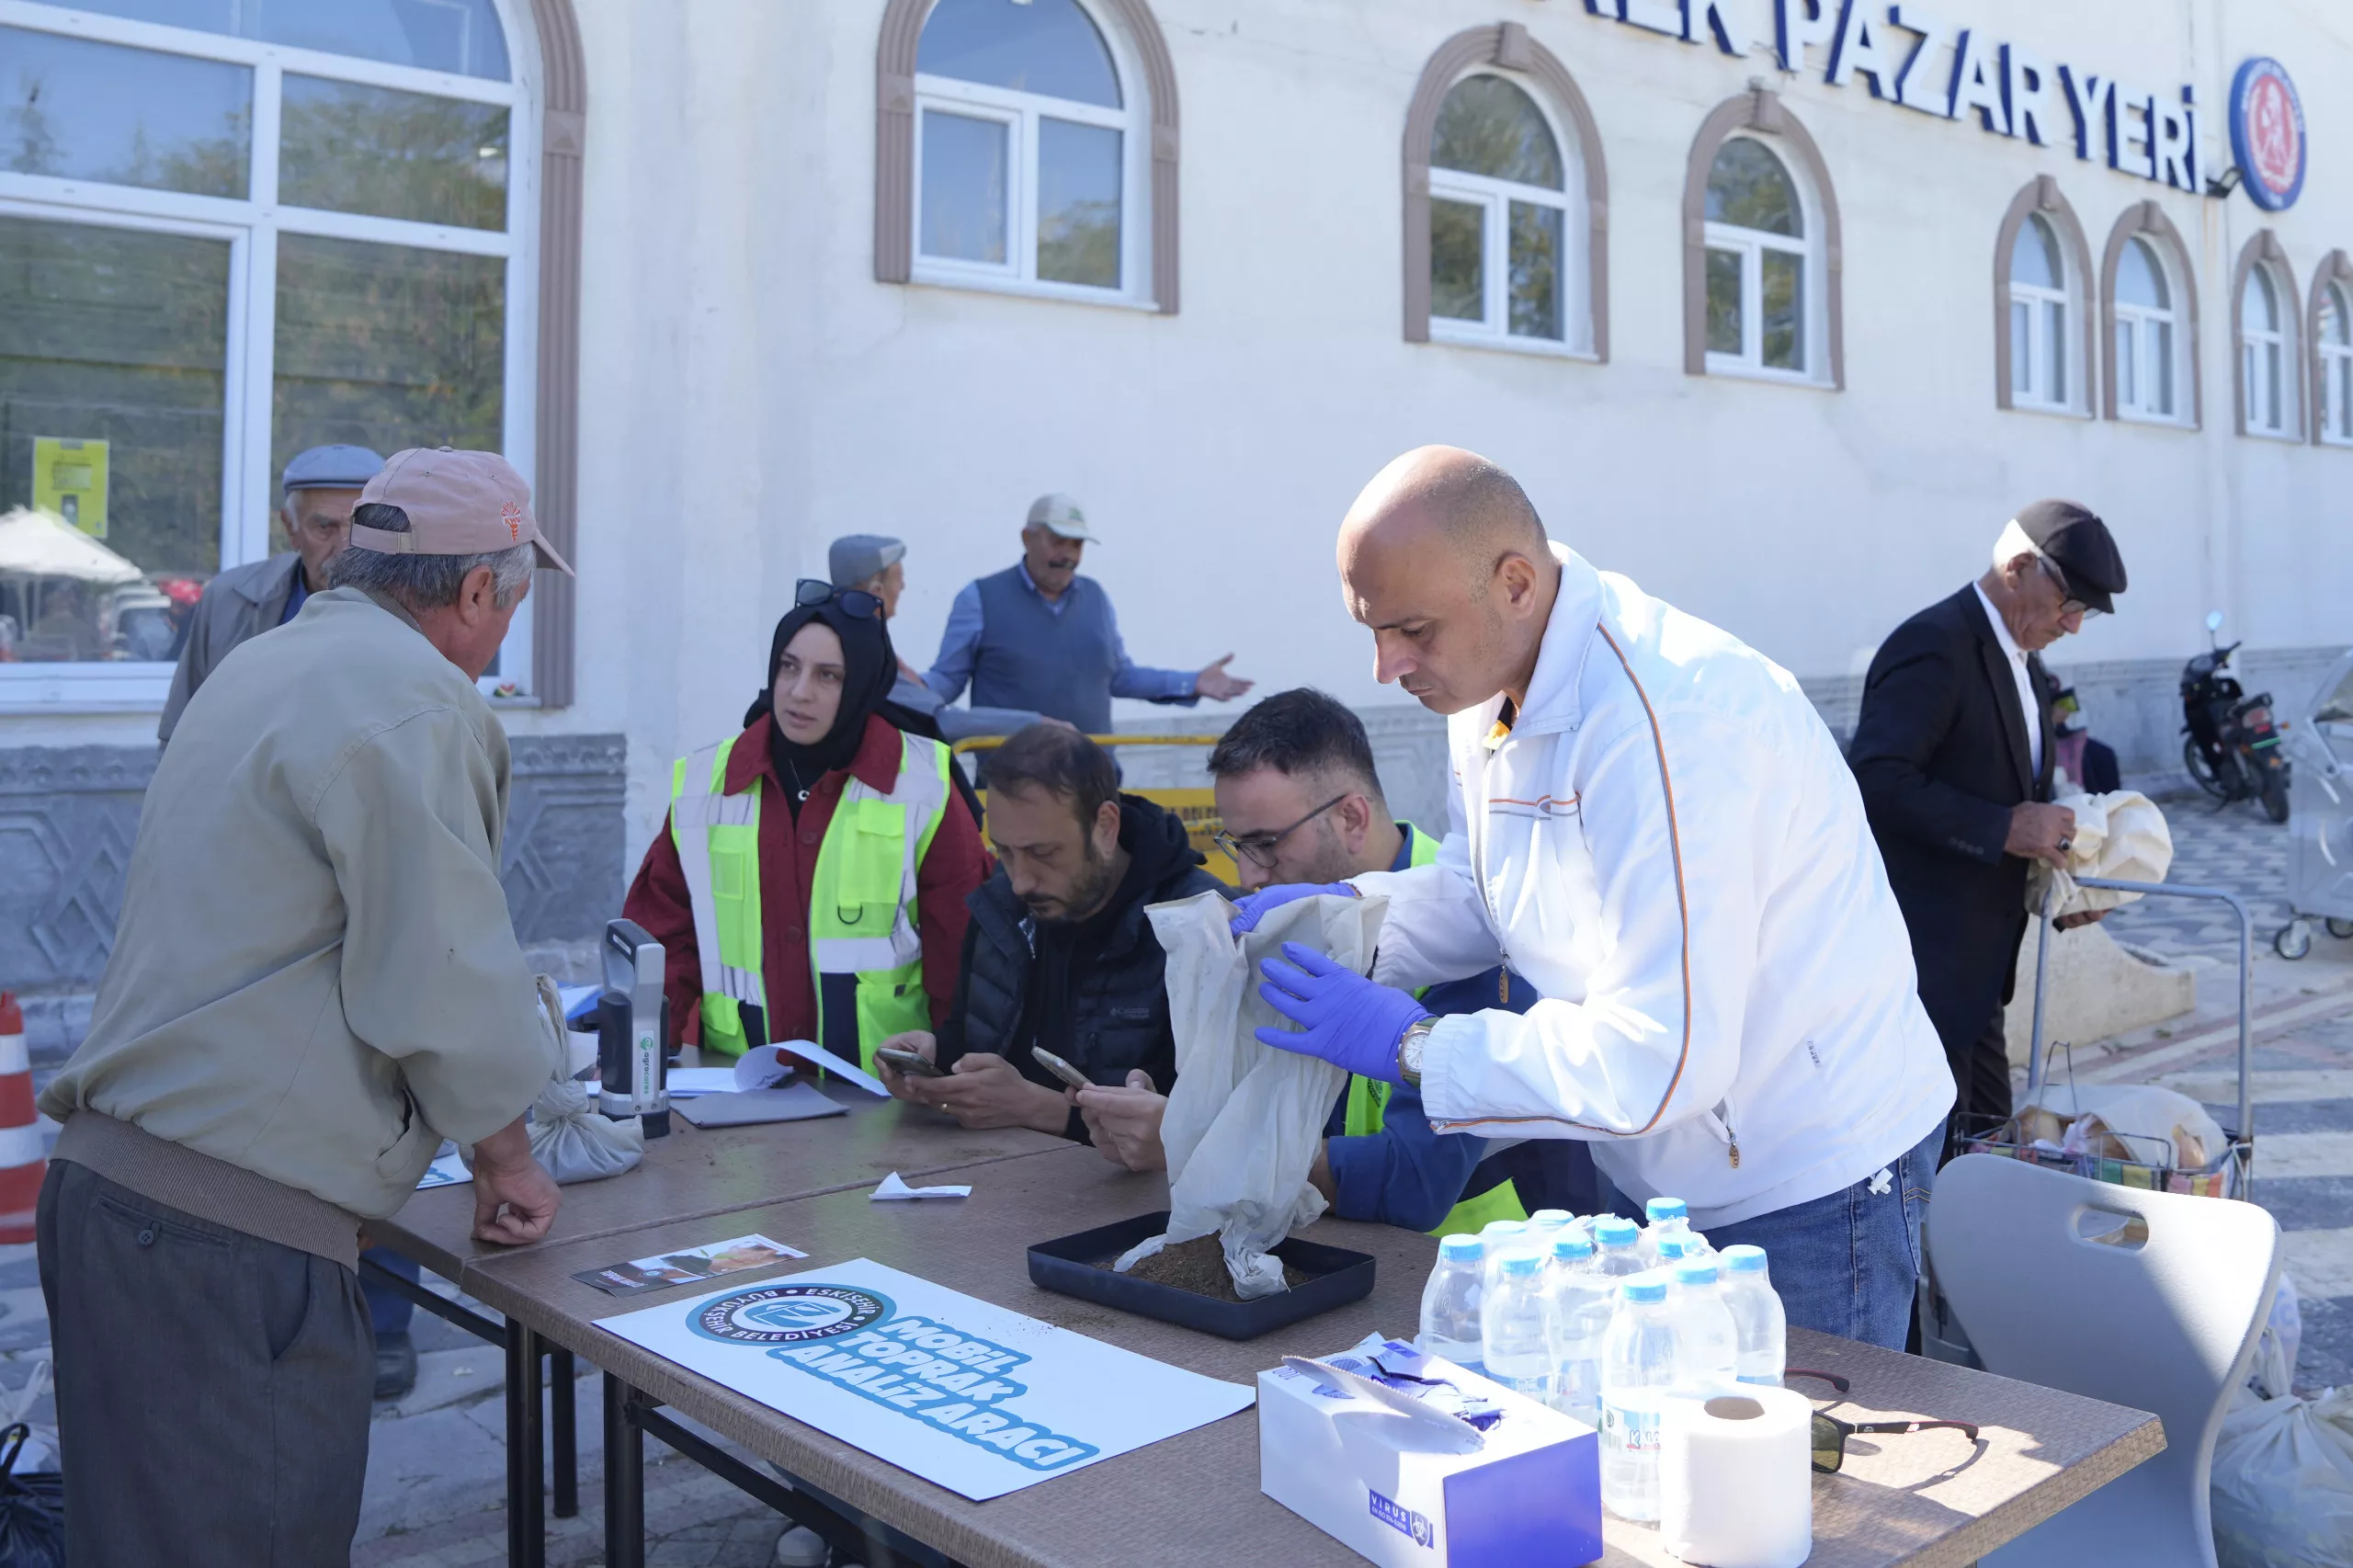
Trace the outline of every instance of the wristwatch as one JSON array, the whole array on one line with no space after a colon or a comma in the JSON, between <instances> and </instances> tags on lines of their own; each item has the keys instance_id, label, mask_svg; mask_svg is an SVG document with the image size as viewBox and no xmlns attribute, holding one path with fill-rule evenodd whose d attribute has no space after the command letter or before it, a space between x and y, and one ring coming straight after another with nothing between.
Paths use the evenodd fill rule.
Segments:
<instances>
[{"instance_id":1,"label":"wristwatch","mask_svg":"<svg viewBox=\"0 0 2353 1568\"><path fill-rule=\"evenodd\" d=\"M1427 1016L1407 1027L1400 1038L1398 1048L1398 1066L1401 1078L1407 1085L1418 1087L1421 1081L1426 1041L1438 1020L1435 1016Z\"/></svg>"}]
</instances>

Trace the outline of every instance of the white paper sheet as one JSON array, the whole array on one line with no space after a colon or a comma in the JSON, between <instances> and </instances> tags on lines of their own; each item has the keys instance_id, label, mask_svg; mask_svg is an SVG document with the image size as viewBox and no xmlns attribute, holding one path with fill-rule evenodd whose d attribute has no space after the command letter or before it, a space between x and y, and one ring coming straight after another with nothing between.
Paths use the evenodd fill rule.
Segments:
<instances>
[{"instance_id":1,"label":"white paper sheet","mask_svg":"<svg viewBox=\"0 0 2353 1568\"><path fill-rule=\"evenodd\" d=\"M698 1067L694 1068L670 1068L665 1074L665 1090L673 1100L706 1095L736 1092L737 1086L733 1067Z\"/></svg>"},{"instance_id":2,"label":"white paper sheet","mask_svg":"<svg viewBox=\"0 0 2353 1568\"><path fill-rule=\"evenodd\" d=\"M967 1199L972 1190L971 1185L945 1185L920 1187L910 1187L895 1171L889 1174L870 1195L870 1199L875 1201L930 1199Z\"/></svg>"},{"instance_id":3,"label":"white paper sheet","mask_svg":"<svg viewBox=\"0 0 2353 1568\"><path fill-rule=\"evenodd\" d=\"M976 1501L1000 1496L1250 1408L1256 1390L1199 1376L1014 1312L861 1258L792 1276L600 1320L604 1329L933 1483Z\"/></svg>"},{"instance_id":4,"label":"white paper sheet","mask_svg":"<svg viewBox=\"0 0 2353 1568\"><path fill-rule=\"evenodd\" d=\"M835 1074L880 1097L890 1097L889 1090L880 1080L851 1062L810 1041L795 1040L778 1043L773 1050L799 1059L829 1074ZM746 1059L757 1053L746 1052Z\"/></svg>"}]
</instances>

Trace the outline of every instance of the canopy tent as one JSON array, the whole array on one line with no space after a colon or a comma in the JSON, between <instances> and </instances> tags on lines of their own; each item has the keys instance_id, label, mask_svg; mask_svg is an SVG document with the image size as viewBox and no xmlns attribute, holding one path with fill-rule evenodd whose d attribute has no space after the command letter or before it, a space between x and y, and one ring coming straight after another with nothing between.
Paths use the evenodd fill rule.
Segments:
<instances>
[{"instance_id":1,"label":"canopy tent","mask_svg":"<svg viewBox=\"0 0 2353 1568\"><path fill-rule=\"evenodd\" d=\"M64 578L103 585L116 585L140 581L145 574L136 565L51 513L18 507L0 516L0 576Z\"/></svg>"}]
</instances>

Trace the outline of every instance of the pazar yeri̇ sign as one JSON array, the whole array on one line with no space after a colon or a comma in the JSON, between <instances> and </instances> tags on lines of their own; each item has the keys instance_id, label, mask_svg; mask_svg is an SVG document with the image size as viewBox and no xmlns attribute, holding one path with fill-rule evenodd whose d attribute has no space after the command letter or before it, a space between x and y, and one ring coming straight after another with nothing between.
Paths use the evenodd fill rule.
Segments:
<instances>
[{"instance_id":1,"label":"pazar yeri\u0307 sign","mask_svg":"<svg viewBox=\"0 0 2353 1568\"><path fill-rule=\"evenodd\" d=\"M599 1327L965 1497L985 1501L1249 1408L1255 1391L1190 1373L942 1288L866 1259L602 1320Z\"/></svg>"}]
</instances>

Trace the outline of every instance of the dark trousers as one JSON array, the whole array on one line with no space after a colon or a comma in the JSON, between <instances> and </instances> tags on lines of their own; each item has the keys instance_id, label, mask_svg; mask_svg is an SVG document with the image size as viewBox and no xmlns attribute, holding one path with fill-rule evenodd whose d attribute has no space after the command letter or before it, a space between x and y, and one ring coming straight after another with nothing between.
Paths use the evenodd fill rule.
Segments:
<instances>
[{"instance_id":1,"label":"dark trousers","mask_svg":"<svg viewBox=\"0 0 2353 1568\"><path fill-rule=\"evenodd\" d=\"M1965 1134L1987 1131L1984 1119L2006 1119L2012 1112L2012 1091L2003 1010L1998 1008L1983 1031L1975 1039L1957 1047L1947 1045L1948 1062L1956 1082L1957 1096L1953 1114L1949 1120L1956 1147Z\"/></svg>"},{"instance_id":2,"label":"dark trousers","mask_svg":"<svg viewBox=\"0 0 2353 1568\"><path fill-rule=\"evenodd\" d=\"M355 1274L339 1264L187 1215L68 1162L51 1164L37 1211L40 1272L52 1335L70 1568L309 1568L347 1562L364 1485L374 1369L369 1316Z\"/></svg>"}]
</instances>

